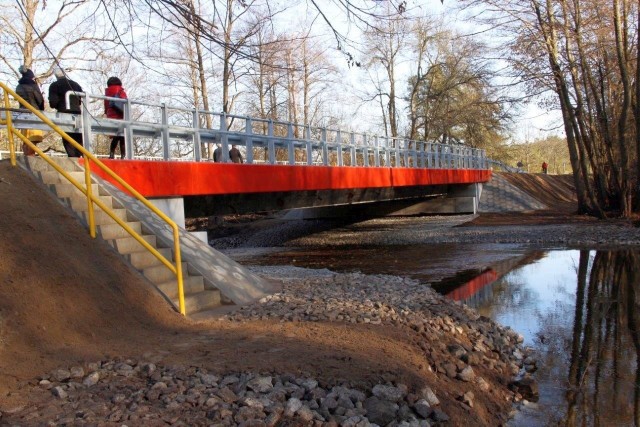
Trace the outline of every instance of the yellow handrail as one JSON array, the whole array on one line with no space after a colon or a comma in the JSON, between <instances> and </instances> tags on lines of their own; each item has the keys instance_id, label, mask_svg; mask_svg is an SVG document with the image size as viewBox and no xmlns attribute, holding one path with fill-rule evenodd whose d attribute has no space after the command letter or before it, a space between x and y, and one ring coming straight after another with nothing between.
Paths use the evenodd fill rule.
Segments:
<instances>
[{"instance_id":1,"label":"yellow handrail","mask_svg":"<svg viewBox=\"0 0 640 427\"><path fill-rule=\"evenodd\" d=\"M87 197L89 222L89 230L91 237L95 238L95 223L93 207L93 202L121 226L134 238L176 275L178 284L179 308L181 314L186 316L179 236L179 229L176 223L167 216L103 163L38 110L17 94L4 83L0 82L0 86L4 91L4 99L6 119L0 123L7 126L11 160L12 165L16 166L16 153L13 135L15 135L32 149ZM117 182L138 200L155 213L172 228L174 241L175 266L161 254L121 219L97 197L92 194L91 184L90 165L91 161ZM9 93L23 107L30 111L84 155L85 159L85 188L58 165L47 155L21 133L13 126L9 100Z\"/></svg>"}]
</instances>

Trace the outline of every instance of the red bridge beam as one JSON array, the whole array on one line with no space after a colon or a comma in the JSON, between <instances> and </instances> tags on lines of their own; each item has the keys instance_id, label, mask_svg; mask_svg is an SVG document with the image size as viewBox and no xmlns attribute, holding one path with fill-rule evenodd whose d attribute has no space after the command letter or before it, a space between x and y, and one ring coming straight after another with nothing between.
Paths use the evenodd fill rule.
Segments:
<instances>
[{"instance_id":1,"label":"red bridge beam","mask_svg":"<svg viewBox=\"0 0 640 427\"><path fill-rule=\"evenodd\" d=\"M202 162L181 162L126 160L102 160L105 164L146 197L162 197L296 191L319 190L341 190L345 189L440 185L445 184L466 184L490 181L491 170L459 169L437 169L354 167L264 165ZM112 181L103 173L94 167L93 172L105 179Z\"/></svg>"}]
</instances>

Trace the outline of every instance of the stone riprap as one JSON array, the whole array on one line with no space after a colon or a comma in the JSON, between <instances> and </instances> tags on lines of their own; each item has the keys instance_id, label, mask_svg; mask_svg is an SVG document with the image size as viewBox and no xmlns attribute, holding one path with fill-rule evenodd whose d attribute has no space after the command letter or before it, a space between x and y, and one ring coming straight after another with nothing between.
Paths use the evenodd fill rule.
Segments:
<instances>
[{"instance_id":1,"label":"stone riprap","mask_svg":"<svg viewBox=\"0 0 640 427\"><path fill-rule=\"evenodd\" d=\"M271 426L280 425L355 426L425 426L446 424L449 418L440 401L453 398L427 386L414 388L392 381L367 387L275 372L233 372L214 374L196 366L163 366L144 361L117 358L80 366L58 369L38 379L38 387L48 390L52 397L45 405L25 408L10 418L25 423L60 425L214 425ZM257 273L283 281L283 291L221 317L218 322L280 321L361 323L379 327L390 326L404 328L424 354L429 371L450 381L459 382L465 392L452 397L471 412L478 408L478 395L499 387L506 398L515 402L521 400L517 380L511 383L509 392L506 386L495 382L495 377L522 379L536 362L521 345L523 338L511 329L502 327L463 305L447 300L433 291L429 286L410 279L383 275L335 274L325 270L314 271L290 267L255 267ZM531 388L531 381L519 382Z\"/></svg>"}]
</instances>

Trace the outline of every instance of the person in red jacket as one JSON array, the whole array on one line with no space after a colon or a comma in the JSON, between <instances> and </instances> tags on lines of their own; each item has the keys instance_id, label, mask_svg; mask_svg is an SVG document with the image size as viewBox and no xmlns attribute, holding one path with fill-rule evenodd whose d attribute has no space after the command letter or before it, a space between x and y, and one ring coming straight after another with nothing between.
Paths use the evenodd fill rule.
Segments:
<instances>
[{"instance_id":1,"label":"person in red jacket","mask_svg":"<svg viewBox=\"0 0 640 427\"><path fill-rule=\"evenodd\" d=\"M105 113L108 119L124 119L124 109L125 101L109 100L105 100L104 103ZM122 85L121 80L117 77L110 77L107 81L107 87L105 90L105 96L119 98L124 100L127 99L127 95ZM115 153L116 147L120 145L120 154L121 160L125 158L125 137L116 135L113 138L110 145L110 153L109 158L113 160Z\"/></svg>"}]
</instances>

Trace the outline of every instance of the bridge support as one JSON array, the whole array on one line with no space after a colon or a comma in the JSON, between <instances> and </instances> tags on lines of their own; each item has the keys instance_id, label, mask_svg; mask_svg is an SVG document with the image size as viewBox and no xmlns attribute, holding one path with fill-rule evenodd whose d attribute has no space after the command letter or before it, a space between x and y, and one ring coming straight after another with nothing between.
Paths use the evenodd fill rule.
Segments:
<instances>
[{"instance_id":1,"label":"bridge support","mask_svg":"<svg viewBox=\"0 0 640 427\"><path fill-rule=\"evenodd\" d=\"M184 198L180 197L173 197L169 198L153 198L149 200L165 214L171 218L180 228L185 229L186 227L185 217ZM190 231L189 233L203 242L208 244L208 237L206 231Z\"/></svg>"},{"instance_id":2,"label":"bridge support","mask_svg":"<svg viewBox=\"0 0 640 427\"><path fill-rule=\"evenodd\" d=\"M291 220L306 219L335 218L354 217L409 216L427 214L476 214L482 189L482 184L469 184L467 185L450 185L446 194L418 199L391 200L382 202L360 203L288 210L282 218Z\"/></svg>"},{"instance_id":3,"label":"bridge support","mask_svg":"<svg viewBox=\"0 0 640 427\"><path fill-rule=\"evenodd\" d=\"M444 196L420 202L394 212L389 216L400 216L426 214L476 214L478 211L478 207L482 189L482 183L459 185L451 185L448 193Z\"/></svg>"}]
</instances>

